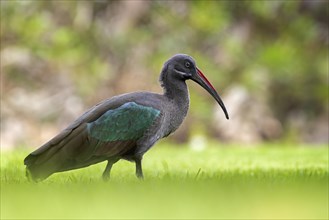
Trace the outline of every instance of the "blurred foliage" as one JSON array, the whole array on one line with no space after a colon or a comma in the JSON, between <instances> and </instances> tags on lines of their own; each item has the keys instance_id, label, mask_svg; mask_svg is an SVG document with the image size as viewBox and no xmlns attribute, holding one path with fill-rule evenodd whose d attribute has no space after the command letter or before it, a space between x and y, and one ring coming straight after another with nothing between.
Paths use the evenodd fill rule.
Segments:
<instances>
[{"instance_id":1,"label":"blurred foliage","mask_svg":"<svg viewBox=\"0 0 329 220\"><path fill-rule=\"evenodd\" d=\"M1 1L1 61L11 59L15 61L15 56L10 58L4 51L15 51L19 54L27 54L28 64L7 61L2 67L2 76L4 92L18 86L30 90L39 90L55 83L57 75L64 75L66 81L70 82L76 93L89 106L106 97L125 92L144 89L160 91L156 82L163 63L171 56L177 53L187 53L195 58L199 67L203 70L221 94L232 85L242 85L251 93L262 98L271 108L284 127L289 115L303 113L309 120L328 113L328 1L313 0L293 1L107 1L29 1ZM211 120L211 107L214 103L206 100L211 99L202 91L193 86L191 90L191 119L196 121L201 120ZM41 68L41 73L37 74L37 68Z\"/></svg>"}]
</instances>

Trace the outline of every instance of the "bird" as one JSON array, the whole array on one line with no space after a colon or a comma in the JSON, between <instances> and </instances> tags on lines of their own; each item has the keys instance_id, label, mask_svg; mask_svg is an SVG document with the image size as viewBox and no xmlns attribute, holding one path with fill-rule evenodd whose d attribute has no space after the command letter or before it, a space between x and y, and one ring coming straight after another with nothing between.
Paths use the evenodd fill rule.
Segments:
<instances>
[{"instance_id":1,"label":"bird","mask_svg":"<svg viewBox=\"0 0 329 220\"><path fill-rule=\"evenodd\" d=\"M229 119L229 115L223 102L215 89L202 72L196 65L195 61L191 56L184 54L176 54L166 61L163 66L159 79L163 92L162 94L142 91L119 95L105 100L97 104L88 110L57 135L27 156L24 160L26 167L26 175L28 179L37 182L41 181L56 173L87 167L107 160L107 164L101 177L106 181L110 179L110 173L113 165L121 159L135 162L135 173L138 178L143 179L142 163L143 155L159 140L166 137L175 131L182 123L187 114L189 107L189 93L186 81L191 80L195 82L205 89L217 102L222 109L227 119Z\"/></svg>"}]
</instances>

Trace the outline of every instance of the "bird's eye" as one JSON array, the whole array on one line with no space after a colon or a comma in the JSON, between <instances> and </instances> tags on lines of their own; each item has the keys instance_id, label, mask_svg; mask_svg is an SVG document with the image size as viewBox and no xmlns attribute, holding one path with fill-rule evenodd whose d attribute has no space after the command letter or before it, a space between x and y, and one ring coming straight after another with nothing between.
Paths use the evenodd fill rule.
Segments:
<instances>
[{"instance_id":1,"label":"bird's eye","mask_svg":"<svg viewBox=\"0 0 329 220\"><path fill-rule=\"evenodd\" d=\"M188 68L192 65L191 64L190 62L185 62L185 67Z\"/></svg>"}]
</instances>

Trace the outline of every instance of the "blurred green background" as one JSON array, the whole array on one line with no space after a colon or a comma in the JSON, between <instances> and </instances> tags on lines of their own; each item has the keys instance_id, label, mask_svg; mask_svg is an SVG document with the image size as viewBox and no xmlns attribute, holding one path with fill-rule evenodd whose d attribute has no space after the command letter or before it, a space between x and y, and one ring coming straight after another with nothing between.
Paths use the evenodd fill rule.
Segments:
<instances>
[{"instance_id":1,"label":"blurred green background","mask_svg":"<svg viewBox=\"0 0 329 220\"><path fill-rule=\"evenodd\" d=\"M186 53L194 57L199 67L217 89L228 109L231 119L227 122L221 110L207 93L190 82L191 107L187 118L179 130L169 138L179 143L189 143L196 147L205 146L207 140L214 139L225 143L230 142L252 144L267 141L280 141L294 143L328 144L328 5L328 1L136 1L27 1L1 1L1 138L1 149L7 149L25 146L36 148L56 134L91 106L106 98L122 93L143 90L162 92L157 80L163 63L175 53Z\"/></svg>"}]
</instances>

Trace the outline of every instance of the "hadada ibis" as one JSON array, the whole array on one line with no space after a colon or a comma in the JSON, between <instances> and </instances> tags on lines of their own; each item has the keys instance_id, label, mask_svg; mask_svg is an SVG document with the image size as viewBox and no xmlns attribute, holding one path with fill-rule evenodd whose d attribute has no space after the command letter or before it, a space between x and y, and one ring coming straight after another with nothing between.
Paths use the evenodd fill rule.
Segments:
<instances>
[{"instance_id":1,"label":"hadada ibis","mask_svg":"<svg viewBox=\"0 0 329 220\"><path fill-rule=\"evenodd\" d=\"M197 83L210 93L223 110L227 119L229 119L227 111L220 97L217 93L215 89L196 65L192 57L182 54L177 54L169 59L163 66L160 76L160 82L163 89L163 94L147 92L137 92L120 95L103 101L91 108L56 136L39 148L27 156L24 161L26 168L27 177L35 181L39 181L45 179L54 173L61 172L86 167L103 161L107 161L107 165L102 175L105 180L109 179L112 165L121 159L132 161L136 163L136 177L143 178L142 166L141 162L144 154L160 139L166 137L177 129L183 121L188 111L189 105L189 95L186 80L192 80Z\"/></svg>"}]
</instances>

